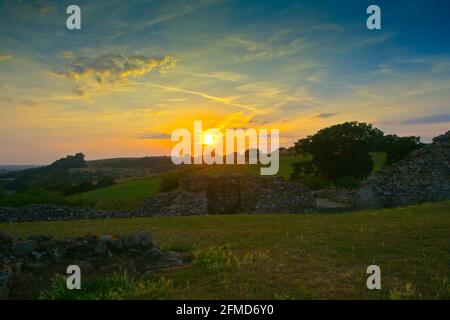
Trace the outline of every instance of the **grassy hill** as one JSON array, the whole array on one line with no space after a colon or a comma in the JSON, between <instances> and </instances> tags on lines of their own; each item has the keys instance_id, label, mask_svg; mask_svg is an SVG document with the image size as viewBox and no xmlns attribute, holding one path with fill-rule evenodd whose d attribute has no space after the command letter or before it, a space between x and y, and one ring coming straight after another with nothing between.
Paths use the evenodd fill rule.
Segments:
<instances>
[{"instance_id":1,"label":"grassy hill","mask_svg":"<svg viewBox=\"0 0 450 320\"><path fill-rule=\"evenodd\" d=\"M121 181L112 186L107 187L73 195L68 198L69 202L76 204L82 204L91 205L101 209L131 209L144 199L158 192L162 177L167 173L165 173L155 176L127 180ZM215 165L206 167L199 170L193 170L193 172L200 172L204 174L214 175L219 174L259 174L259 165L247 165ZM291 163L301 161L303 158L296 156L280 156L280 169L278 175L288 179L292 171ZM105 164L109 162L101 162Z\"/></svg>"},{"instance_id":2,"label":"grassy hill","mask_svg":"<svg viewBox=\"0 0 450 320\"><path fill-rule=\"evenodd\" d=\"M25 237L31 234L48 234L60 238L89 234L127 234L142 229L150 230L156 241L164 250L176 250L192 261L184 266L137 279L121 275L100 279L84 277L83 285L91 291L78 291L58 290L66 284L59 279L46 294L49 298L100 298L181 299L379 299L450 299L449 281L448 246L450 242L450 201L438 203L376 211L369 211L340 214L266 215L230 215L144 218L0 224L0 229L18 237ZM366 267L373 264L380 265L382 289L371 291L366 288ZM50 289L50 283L33 283L33 288L27 283L19 284L19 292L28 297L39 295L39 288L46 290Z\"/></svg>"},{"instance_id":3,"label":"grassy hill","mask_svg":"<svg viewBox=\"0 0 450 320\"><path fill-rule=\"evenodd\" d=\"M69 197L69 202L76 204L85 204L94 206L99 209L131 209L144 199L158 192L162 176L167 173L162 173L160 175L121 181L112 186L82 193ZM246 165L214 165L205 167L199 170L192 170L195 172L209 175L226 174L260 174L260 164L254 165L244 164ZM304 161L304 157L292 155L282 155L280 158L279 171L277 175L289 180L292 171L292 163ZM374 171L379 170L382 166L385 159L385 155L381 153L373 154L374 166ZM103 165L110 165L106 159L99 162Z\"/></svg>"},{"instance_id":4,"label":"grassy hill","mask_svg":"<svg viewBox=\"0 0 450 320\"><path fill-rule=\"evenodd\" d=\"M83 203L88 205L92 205L99 209L122 209L124 210L132 208L144 199L158 192L161 178L158 176L123 181L111 186L86 192L71 196L67 199L71 202L76 203Z\"/></svg>"}]
</instances>

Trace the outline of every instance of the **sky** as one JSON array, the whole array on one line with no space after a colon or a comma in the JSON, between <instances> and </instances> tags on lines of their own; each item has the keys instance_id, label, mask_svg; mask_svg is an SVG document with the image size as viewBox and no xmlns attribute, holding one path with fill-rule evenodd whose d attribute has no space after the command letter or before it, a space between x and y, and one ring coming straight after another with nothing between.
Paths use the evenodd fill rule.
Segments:
<instances>
[{"instance_id":1,"label":"sky","mask_svg":"<svg viewBox=\"0 0 450 320\"><path fill-rule=\"evenodd\" d=\"M192 130L194 120L202 120L204 129L247 128L280 129L280 145L286 146L325 127L347 121L369 122L389 134L418 135L426 142L450 129L450 2L430 0L416 1L331 1L236 0L160 1L0 0L0 164L47 164L68 154L83 152L88 159L168 155L174 143L170 139L171 132L179 127ZM370 30L366 28L367 6L375 4L381 8L381 30ZM81 9L81 30L68 30L66 7L76 3Z\"/></svg>"}]
</instances>

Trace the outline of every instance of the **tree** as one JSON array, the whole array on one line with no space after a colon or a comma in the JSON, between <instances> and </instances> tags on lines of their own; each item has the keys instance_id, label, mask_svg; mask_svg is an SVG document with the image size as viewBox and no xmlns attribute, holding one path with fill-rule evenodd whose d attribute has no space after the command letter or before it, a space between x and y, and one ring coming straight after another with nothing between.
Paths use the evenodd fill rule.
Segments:
<instances>
[{"instance_id":1,"label":"tree","mask_svg":"<svg viewBox=\"0 0 450 320\"><path fill-rule=\"evenodd\" d=\"M399 161L403 159L413 151L423 147L425 145L420 142L420 137L413 136L405 137L399 137L396 135L385 135L381 144L381 150L385 152L387 156L385 164L391 164L395 162Z\"/></svg>"},{"instance_id":2,"label":"tree","mask_svg":"<svg viewBox=\"0 0 450 320\"><path fill-rule=\"evenodd\" d=\"M69 155L54 162L50 165L45 168L52 168L50 169L59 168L69 169L72 168L81 168L86 167L85 156L83 153L78 153L73 156Z\"/></svg>"},{"instance_id":3,"label":"tree","mask_svg":"<svg viewBox=\"0 0 450 320\"><path fill-rule=\"evenodd\" d=\"M341 124L335 125L322 129L312 136L300 140L295 144L295 148L298 153L308 153L312 155L312 164L317 167L318 173L324 177L336 182L339 178L346 177L351 177L357 179L361 179L367 177L372 171L373 164L370 152L379 144L383 137L383 132L376 128L373 128L371 124L355 122L346 122Z\"/></svg>"}]
</instances>

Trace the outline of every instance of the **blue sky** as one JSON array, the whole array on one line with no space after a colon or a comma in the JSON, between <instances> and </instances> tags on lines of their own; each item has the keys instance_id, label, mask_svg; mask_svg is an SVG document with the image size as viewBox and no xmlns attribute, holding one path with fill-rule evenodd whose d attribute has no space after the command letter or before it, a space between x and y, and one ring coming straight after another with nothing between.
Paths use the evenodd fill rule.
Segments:
<instances>
[{"instance_id":1,"label":"blue sky","mask_svg":"<svg viewBox=\"0 0 450 320\"><path fill-rule=\"evenodd\" d=\"M370 122L388 133L403 135L420 135L426 141L450 128L450 71L450 3L446 1L347 1L338 1L240 1L218 0L188 1L31 1L0 0L0 132L0 164L47 163L66 154L82 151L90 158L168 154L171 146L168 136L175 128L192 126L194 120L203 120L207 128L248 127L280 129L282 145L289 146L294 141L329 125L352 120ZM81 7L82 29L70 31L65 26L66 6L76 4ZM382 15L382 30L367 30L365 9L371 4L380 5Z\"/></svg>"}]
</instances>

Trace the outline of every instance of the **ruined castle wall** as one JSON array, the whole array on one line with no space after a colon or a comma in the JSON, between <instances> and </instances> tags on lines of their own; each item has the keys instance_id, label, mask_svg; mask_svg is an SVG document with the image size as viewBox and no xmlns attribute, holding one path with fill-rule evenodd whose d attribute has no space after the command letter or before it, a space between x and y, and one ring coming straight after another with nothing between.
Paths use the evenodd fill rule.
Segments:
<instances>
[{"instance_id":1,"label":"ruined castle wall","mask_svg":"<svg viewBox=\"0 0 450 320\"><path fill-rule=\"evenodd\" d=\"M370 176L362 185L357 194L356 203L357 207L374 207L372 208L397 206L414 204L431 201L450 199L450 131L434 139L433 143L423 148L412 153L405 159L384 168Z\"/></svg>"},{"instance_id":2,"label":"ruined castle wall","mask_svg":"<svg viewBox=\"0 0 450 320\"><path fill-rule=\"evenodd\" d=\"M263 177L248 175L244 176L234 175L220 175L216 176L194 175L180 180L180 188L167 194L158 194L142 203L137 210L141 215L155 214L170 215L213 214L254 213L295 213L310 212L314 210L316 206L315 200L310 190L294 182L287 182L279 177Z\"/></svg>"}]
</instances>

